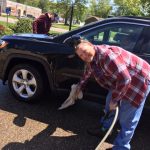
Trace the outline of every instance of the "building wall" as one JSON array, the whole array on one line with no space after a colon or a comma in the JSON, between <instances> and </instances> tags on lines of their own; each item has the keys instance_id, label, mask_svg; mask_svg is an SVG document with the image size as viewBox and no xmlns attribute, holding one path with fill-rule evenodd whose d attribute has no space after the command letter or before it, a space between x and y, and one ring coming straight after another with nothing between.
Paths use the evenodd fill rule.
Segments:
<instances>
[{"instance_id":1,"label":"building wall","mask_svg":"<svg viewBox=\"0 0 150 150\"><path fill-rule=\"evenodd\" d=\"M40 16L42 12L43 11L39 8L34 7L26 5L20 3L14 2L7 0L0 0L0 4L2 8L2 12L5 12L6 7L11 7L11 15L21 17L19 16L24 16L28 15L28 14L33 16L36 17Z\"/></svg>"},{"instance_id":2,"label":"building wall","mask_svg":"<svg viewBox=\"0 0 150 150\"><path fill-rule=\"evenodd\" d=\"M0 0L0 13L5 11L6 5L6 0Z\"/></svg>"}]
</instances>

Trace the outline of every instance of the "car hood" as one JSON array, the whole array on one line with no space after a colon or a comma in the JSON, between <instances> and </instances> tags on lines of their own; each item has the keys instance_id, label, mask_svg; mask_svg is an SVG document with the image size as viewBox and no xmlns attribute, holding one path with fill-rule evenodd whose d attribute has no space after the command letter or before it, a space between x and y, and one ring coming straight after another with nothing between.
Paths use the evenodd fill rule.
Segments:
<instances>
[{"instance_id":1,"label":"car hood","mask_svg":"<svg viewBox=\"0 0 150 150\"><path fill-rule=\"evenodd\" d=\"M15 39L13 40L18 39L18 40L21 39L34 39L47 41L51 40L50 41L55 37L53 35L49 36L45 34L39 34L25 33L18 33L16 34L3 36L2 39L6 39L4 40L8 39L7 40L11 39L9 40Z\"/></svg>"},{"instance_id":2,"label":"car hood","mask_svg":"<svg viewBox=\"0 0 150 150\"><path fill-rule=\"evenodd\" d=\"M13 36L25 37L28 38L26 37L39 38L52 38L52 37L45 34L40 34L26 33L16 33L18 34L13 34Z\"/></svg>"},{"instance_id":3,"label":"car hood","mask_svg":"<svg viewBox=\"0 0 150 150\"><path fill-rule=\"evenodd\" d=\"M46 35L42 34L13 34L15 35L4 36L3 35L2 40L4 40L8 42L9 43L8 47L11 48L23 51L32 51L34 53L49 54L47 53L60 54L68 54L73 53L73 48L72 48L68 45L64 43L54 41L54 38L51 36Z\"/></svg>"}]
</instances>

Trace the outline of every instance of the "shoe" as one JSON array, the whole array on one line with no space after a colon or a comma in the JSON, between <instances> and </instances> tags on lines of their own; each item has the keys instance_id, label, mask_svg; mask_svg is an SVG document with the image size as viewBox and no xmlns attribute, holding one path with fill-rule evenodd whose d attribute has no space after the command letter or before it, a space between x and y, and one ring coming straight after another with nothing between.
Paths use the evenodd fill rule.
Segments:
<instances>
[{"instance_id":1,"label":"shoe","mask_svg":"<svg viewBox=\"0 0 150 150\"><path fill-rule=\"evenodd\" d=\"M101 126L102 127L98 126L100 127L95 127L87 129L87 133L93 136L100 137L101 137L101 138L105 136L108 130L109 129L105 129L105 128ZM111 133L110 134L111 136Z\"/></svg>"}]
</instances>

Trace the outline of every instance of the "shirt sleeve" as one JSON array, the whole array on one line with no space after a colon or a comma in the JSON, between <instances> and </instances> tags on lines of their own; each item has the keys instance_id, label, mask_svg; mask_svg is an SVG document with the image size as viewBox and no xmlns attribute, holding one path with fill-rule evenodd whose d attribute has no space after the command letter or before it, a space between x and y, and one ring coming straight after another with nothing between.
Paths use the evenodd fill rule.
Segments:
<instances>
[{"instance_id":1,"label":"shirt sleeve","mask_svg":"<svg viewBox=\"0 0 150 150\"><path fill-rule=\"evenodd\" d=\"M83 76L78 84L78 85L82 91L83 89L84 91L85 85L86 87L87 82L91 75L91 70L88 64L87 66L86 64L85 69Z\"/></svg>"},{"instance_id":2,"label":"shirt sleeve","mask_svg":"<svg viewBox=\"0 0 150 150\"><path fill-rule=\"evenodd\" d=\"M112 97L111 101L114 103L118 103L119 100L120 102L120 100L126 93L130 85L131 81L131 77L125 63L124 62L122 57L120 56L122 55L120 55L111 54L106 56L104 62L105 60L103 67L104 65L105 75L111 77L114 82L113 81L112 93Z\"/></svg>"}]
</instances>

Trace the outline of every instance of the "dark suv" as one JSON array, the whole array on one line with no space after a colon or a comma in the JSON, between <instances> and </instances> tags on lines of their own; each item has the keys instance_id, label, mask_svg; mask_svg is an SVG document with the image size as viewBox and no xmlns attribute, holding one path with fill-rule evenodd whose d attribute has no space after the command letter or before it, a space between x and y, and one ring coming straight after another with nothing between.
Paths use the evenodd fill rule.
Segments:
<instances>
[{"instance_id":1,"label":"dark suv","mask_svg":"<svg viewBox=\"0 0 150 150\"><path fill-rule=\"evenodd\" d=\"M73 36L76 35L80 36L84 39L88 40L94 44L101 44L116 45L121 47L135 54L149 62L150 60L150 20L145 18L131 17L116 17L112 18L109 18L101 21L95 22L72 31L59 35L55 36L51 36L36 34L18 34L7 36L2 37L0 45L0 76L4 84L8 79L8 84L11 91L14 96L18 99L24 101L31 101L36 100L43 95L47 87L49 87L51 92L56 91L69 91L72 84L77 83L80 79L83 73L84 69L84 64L74 53L73 48L69 46L67 41ZM104 99L107 93L107 91L101 88L95 81L91 76L86 89L84 93L85 99L89 99L94 101Z\"/></svg>"}]
</instances>

